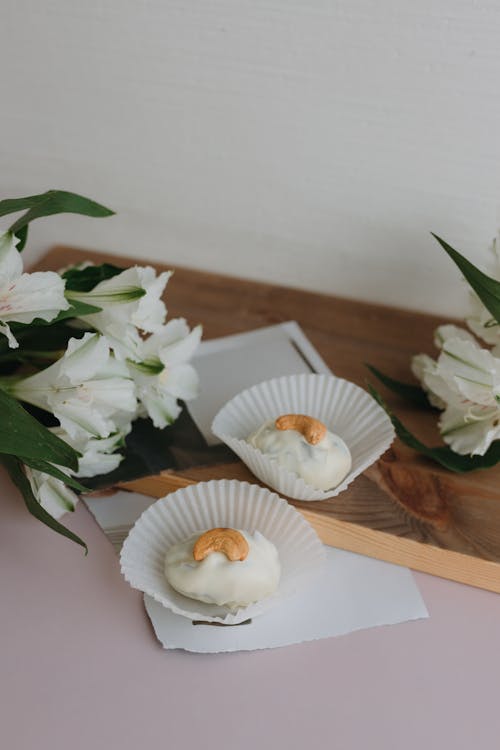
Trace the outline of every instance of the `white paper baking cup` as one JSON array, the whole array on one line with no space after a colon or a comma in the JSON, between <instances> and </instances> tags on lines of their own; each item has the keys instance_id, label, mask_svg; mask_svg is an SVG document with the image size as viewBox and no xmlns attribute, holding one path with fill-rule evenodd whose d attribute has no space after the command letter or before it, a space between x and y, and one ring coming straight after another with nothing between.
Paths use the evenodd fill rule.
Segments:
<instances>
[{"instance_id":1,"label":"white paper baking cup","mask_svg":"<svg viewBox=\"0 0 500 750\"><path fill-rule=\"evenodd\" d=\"M282 494L303 501L317 501L334 497L347 488L350 483L388 449L395 436L394 428L386 413L366 391L350 382L330 375L302 374L282 377L263 382L243 391L223 406L212 423L212 432L231 448L260 480ZM315 489L294 473L282 467L247 442L247 438L265 422L287 413L305 414L321 420L330 431L341 437L351 451L352 465L350 472L338 486L326 491Z\"/></svg>"},{"instance_id":2,"label":"white paper baking cup","mask_svg":"<svg viewBox=\"0 0 500 750\"><path fill-rule=\"evenodd\" d=\"M122 573L131 586L148 594L175 613L196 620L233 624L255 617L299 590L321 571L325 560L323 545L313 528L295 509L279 496L260 486L234 480L214 480L197 484L179 490L154 503L141 516L132 528L123 545L120 558ZM165 578L164 563L166 552L174 544L183 541L193 534L217 527L228 527L246 530L252 533L257 530L274 543L278 551L281 565L280 585L274 594L250 606L231 611L224 607L208 604L188 598L175 591Z\"/></svg>"}]
</instances>

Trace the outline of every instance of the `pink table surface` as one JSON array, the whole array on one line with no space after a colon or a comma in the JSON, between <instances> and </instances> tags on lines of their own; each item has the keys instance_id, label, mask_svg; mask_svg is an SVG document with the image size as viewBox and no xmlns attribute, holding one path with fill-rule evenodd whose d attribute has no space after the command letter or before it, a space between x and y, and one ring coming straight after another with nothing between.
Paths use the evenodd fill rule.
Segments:
<instances>
[{"instance_id":1,"label":"pink table surface","mask_svg":"<svg viewBox=\"0 0 500 750\"><path fill-rule=\"evenodd\" d=\"M6 750L64 750L160 748L294 748L317 747L352 749L491 748L500 742L499 682L500 678L500 596L421 574L415 574L431 615L430 620L365 630L346 636L268 651L217 655L198 655L162 649L155 639L138 592L131 590L121 577L115 552L82 504L68 522L90 545L87 559L80 548L43 527L29 515L5 476L0 472L1 669L0 706L0 746Z\"/></svg>"}]
</instances>

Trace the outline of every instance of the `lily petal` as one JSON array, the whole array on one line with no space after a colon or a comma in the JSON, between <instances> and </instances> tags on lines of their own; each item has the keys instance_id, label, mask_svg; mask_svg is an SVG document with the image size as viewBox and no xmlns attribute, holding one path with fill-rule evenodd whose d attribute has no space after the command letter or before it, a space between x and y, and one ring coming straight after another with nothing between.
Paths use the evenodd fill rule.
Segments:
<instances>
[{"instance_id":1,"label":"lily petal","mask_svg":"<svg viewBox=\"0 0 500 750\"><path fill-rule=\"evenodd\" d=\"M441 349L451 339L457 339L471 342L477 345L477 343L471 333L464 329L451 324L446 324L438 327L435 332L434 337L434 343L437 349Z\"/></svg>"},{"instance_id":2,"label":"lily petal","mask_svg":"<svg viewBox=\"0 0 500 750\"><path fill-rule=\"evenodd\" d=\"M73 512L78 501L78 496L60 480L44 473L25 466L25 472L31 486L34 495L41 505L53 518L58 519L68 511Z\"/></svg>"},{"instance_id":3,"label":"lily petal","mask_svg":"<svg viewBox=\"0 0 500 750\"><path fill-rule=\"evenodd\" d=\"M11 232L5 232L0 237L0 289L11 282L16 280L21 276L23 269L22 257L16 248L19 241Z\"/></svg>"},{"instance_id":4,"label":"lily petal","mask_svg":"<svg viewBox=\"0 0 500 750\"><path fill-rule=\"evenodd\" d=\"M443 414L440 420L440 431L445 442L457 453L464 455L484 455L493 441L500 438L500 410L491 409L485 413L485 419L472 419L463 411L450 406Z\"/></svg>"},{"instance_id":5,"label":"lily petal","mask_svg":"<svg viewBox=\"0 0 500 750\"><path fill-rule=\"evenodd\" d=\"M64 295L64 281L55 272L35 272L33 273L24 273L16 280L10 282L0 289L0 320L29 323L37 317L49 322L56 317L61 310L66 310L70 306Z\"/></svg>"},{"instance_id":6,"label":"lily petal","mask_svg":"<svg viewBox=\"0 0 500 750\"><path fill-rule=\"evenodd\" d=\"M74 440L81 436L106 437L121 430L122 426L128 424L135 415L137 407L136 387L125 364L116 360L111 354L106 340L98 334L87 333L80 339L70 339L64 356L48 368L15 383L12 389L13 394L20 399L53 413L57 418L66 432Z\"/></svg>"},{"instance_id":7,"label":"lily petal","mask_svg":"<svg viewBox=\"0 0 500 750\"><path fill-rule=\"evenodd\" d=\"M86 332L83 337L79 339L73 338L69 341L60 366L60 374L68 378L71 383L76 383L85 381L94 376L98 371L104 367L108 360L110 355L110 351L109 346L105 338L96 334Z\"/></svg>"},{"instance_id":8,"label":"lily petal","mask_svg":"<svg viewBox=\"0 0 500 750\"><path fill-rule=\"evenodd\" d=\"M159 353L159 358L166 367L172 367L184 363L192 357L200 342L202 334L202 326L198 325L184 338L179 338L178 340L160 348Z\"/></svg>"},{"instance_id":9,"label":"lily petal","mask_svg":"<svg viewBox=\"0 0 500 750\"><path fill-rule=\"evenodd\" d=\"M9 348L18 348L19 344L16 339L12 333L10 328L8 324L0 323L0 334L6 336L8 340Z\"/></svg>"},{"instance_id":10,"label":"lily petal","mask_svg":"<svg viewBox=\"0 0 500 750\"><path fill-rule=\"evenodd\" d=\"M153 268L147 267L140 270L140 279L142 287L146 290L146 294L139 300L136 311L131 314L131 322L140 329L146 332L154 332L160 329L163 325L165 321L167 310L161 298L167 283L173 272L171 271L161 273L157 278Z\"/></svg>"},{"instance_id":11,"label":"lily petal","mask_svg":"<svg viewBox=\"0 0 500 750\"><path fill-rule=\"evenodd\" d=\"M450 394L449 389L443 381L443 379L437 375L437 362L425 354L420 354L413 357L411 363L411 368L413 373L421 382L430 403L437 408L445 409L446 402L443 396L439 396L437 391L434 389L432 381L436 378L438 378L437 384L438 390L445 393L447 398Z\"/></svg>"},{"instance_id":12,"label":"lily petal","mask_svg":"<svg viewBox=\"0 0 500 750\"><path fill-rule=\"evenodd\" d=\"M461 339L449 339L444 345L438 361L438 370L443 377L452 379L459 393L471 401L483 404L496 404L496 395L500 390L500 361L487 350L479 347L476 342L472 342Z\"/></svg>"},{"instance_id":13,"label":"lily petal","mask_svg":"<svg viewBox=\"0 0 500 750\"><path fill-rule=\"evenodd\" d=\"M141 395L141 400L142 404L155 427L162 429L173 423L182 411L176 399L167 393L152 388Z\"/></svg>"},{"instance_id":14,"label":"lily petal","mask_svg":"<svg viewBox=\"0 0 500 750\"><path fill-rule=\"evenodd\" d=\"M164 391L177 398L184 400L190 400L194 398L198 395L199 385L199 376L194 367L189 364L180 364L171 369L166 368L158 377L158 389Z\"/></svg>"}]
</instances>

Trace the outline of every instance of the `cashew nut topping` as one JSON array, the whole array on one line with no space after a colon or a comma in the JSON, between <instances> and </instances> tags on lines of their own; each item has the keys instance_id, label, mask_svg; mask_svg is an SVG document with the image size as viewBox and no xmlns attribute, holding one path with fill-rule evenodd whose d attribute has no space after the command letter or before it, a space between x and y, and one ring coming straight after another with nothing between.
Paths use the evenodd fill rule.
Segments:
<instances>
[{"instance_id":1,"label":"cashew nut topping","mask_svg":"<svg viewBox=\"0 0 500 750\"><path fill-rule=\"evenodd\" d=\"M327 427L319 420L306 415L298 414L287 414L277 418L275 422L275 427L279 430L294 430L302 434L309 444L315 445L325 438L327 431Z\"/></svg>"},{"instance_id":2,"label":"cashew nut topping","mask_svg":"<svg viewBox=\"0 0 500 750\"><path fill-rule=\"evenodd\" d=\"M230 561L242 561L247 557L249 550L249 546L247 541L243 535L237 530L229 528L214 528L207 531L198 538L193 548L193 556L195 561L201 561L207 557L211 552L223 552Z\"/></svg>"}]
</instances>

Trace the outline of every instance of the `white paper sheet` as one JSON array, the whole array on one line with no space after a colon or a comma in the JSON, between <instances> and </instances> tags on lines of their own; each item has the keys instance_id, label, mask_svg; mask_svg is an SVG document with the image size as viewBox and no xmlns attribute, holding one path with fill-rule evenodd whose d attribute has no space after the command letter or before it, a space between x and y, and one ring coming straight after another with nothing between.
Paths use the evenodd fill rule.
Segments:
<instances>
[{"instance_id":1,"label":"white paper sheet","mask_svg":"<svg viewBox=\"0 0 500 750\"><path fill-rule=\"evenodd\" d=\"M411 573L408 569L355 554L327 547L328 560L325 575L311 588L286 602L278 609L256 618L250 624L227 627L194 625L186 618L175 615L146 596L145 605L158 638L166 649L178 648L199 652L214 652L270 648L339 635L365 628L428 617L427 611ZM244 388L262 380L276 376L306 372L331 372L295 323L286 323L251 332L206 342L201 347L195 362L204 386L200 399L190 405L191 414L207 439L210 435L210 426L213 418L223 403ZM118 552L130 526L155 499L135 493L119 492L111 496L86 499L86 504Z\"/></svg>"},{"instance_id":2,"label":"white paper sheet","mask_svg":"<svg viewBox=\"0 0 500 750\"><path fill-rule=\"evenodd\" d=\"M408 569L326 546L327 562L324 574L309 588L247 624L225 627L216 627L209 625L194 625L188 620L167 610L150 597L145 595L145 605L158 639L166 649L180 649L205 653L272 648L340 635L366 628L428 617L428 613L411 573Z\"/></svg>"},{"instance_id":3,"label":"white paper sheet","mask_svg":"<svg viewBox=\"0 0 500 750\"><path fill-rule=\"evenodd\" d=\"M307 373L330 373L329 369L294 321L245 333L202 342L195 356L194 364L199 374L201 386L200 397L188 403L188 411L210 446L219 442L210 429L213 419L221 407L230 399L245 388L266 380L284 375Z\"/></svg>"}]
</instances>

